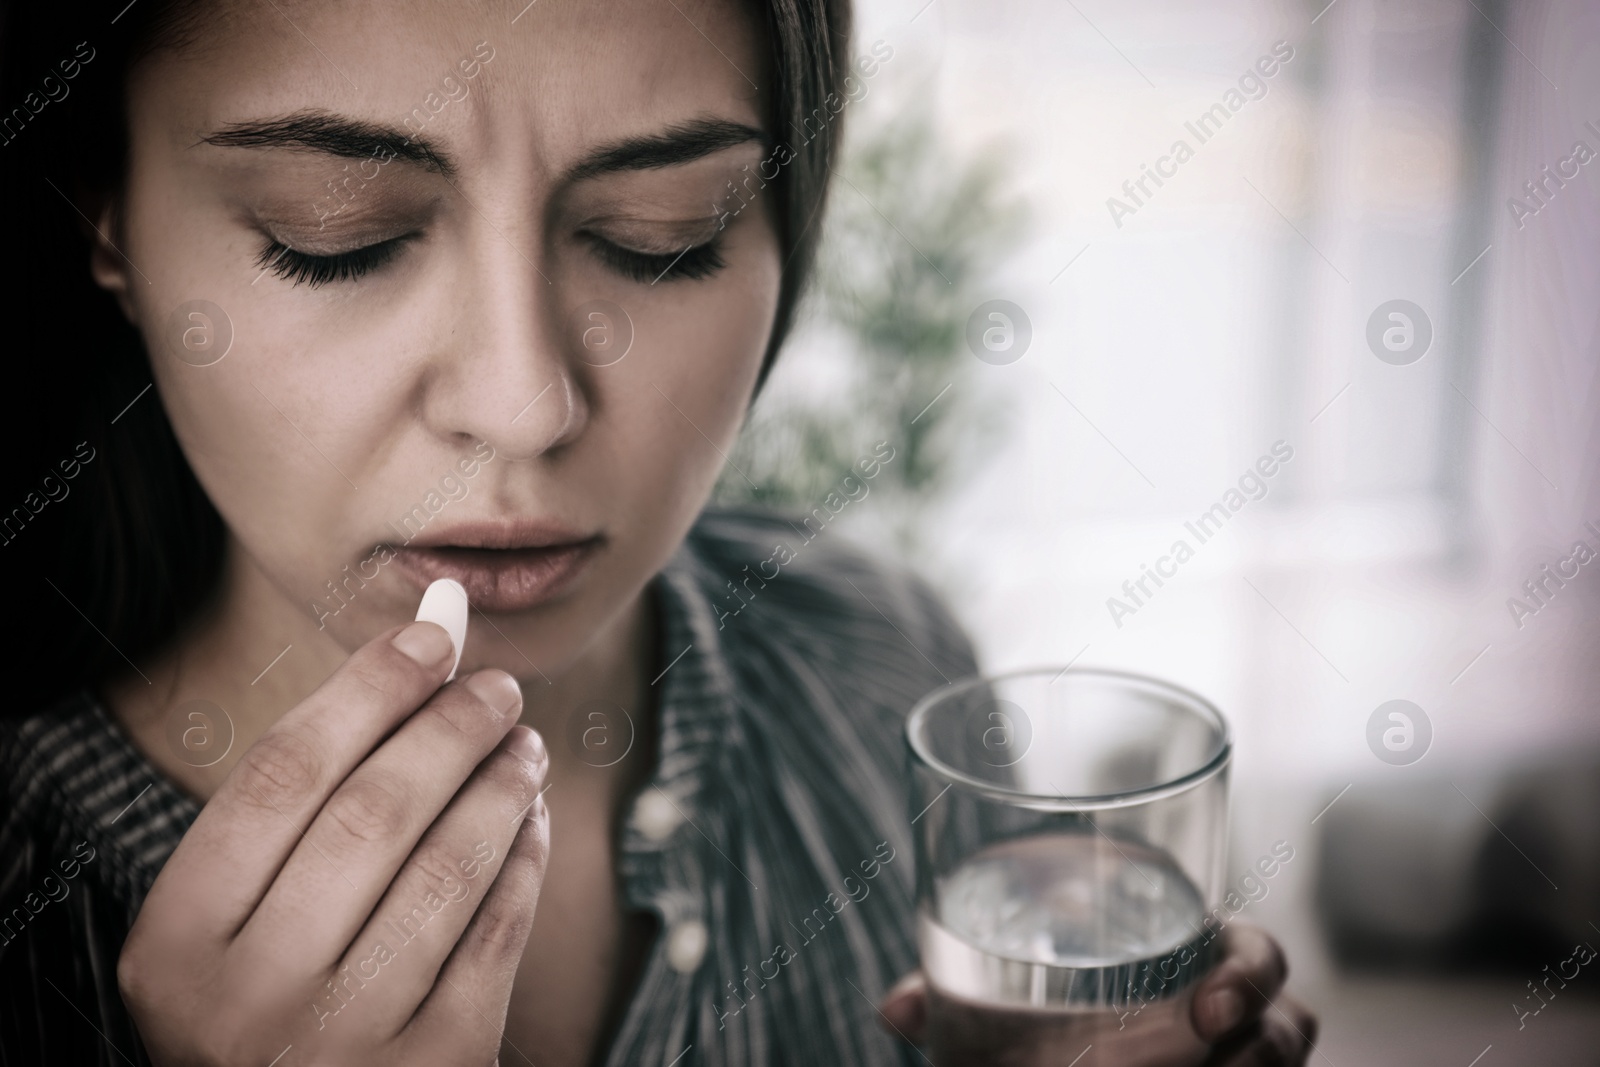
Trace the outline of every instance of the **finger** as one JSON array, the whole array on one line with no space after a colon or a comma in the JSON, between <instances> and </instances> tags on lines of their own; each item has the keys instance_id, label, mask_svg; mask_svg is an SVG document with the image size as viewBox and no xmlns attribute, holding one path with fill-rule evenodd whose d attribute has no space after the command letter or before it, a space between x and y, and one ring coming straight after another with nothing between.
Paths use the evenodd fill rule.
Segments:
<instances>
[{"instance_id":1,"label":"finger","mask_svg":"<svg viewBox=\"0 0 1600 1067\"><path fill-rule=\"evenodd\" d=\"M317 811L341 781L399 721L418 707L443 682L454 656L449 634L434 623L414 623L379 636L357 651L309 697L288 712L247 750L189 829L154 884L141 913L171 916L187 935L229 937L244 924Z\"/></svg>"},{"instance_id":2,"label":"finger","mask_svg":"<svg viewBox=\"0 0 1600 1067\"><path fill-rule=\"evenodd\" d=\"M904 976L889 989L878 1006L879 1022L886 1028L914 1044L920 1044L924 1037L927 1015L927 989L925 979L920 970Z\"/></svg>"},{"instance_id":3,"label":"finger","mask_svg":"<svg viewBox=\"0 0 1600 1067\"><path fill-rule=\"evenodd\" d=\"M1205 1063L1205 1067L1303 1067L1313 1050L1318 1026L1316 1017L1303 1005L1286 995L1272 1003L1264 1015L1216 1048Z\"/></svg>"},{"instance_id":4,"label":"finger","mask_svg":"<svg viewBox=\"0 0 1600 1067\"><path fill-rule=\"evenodd\" d=\"M524 727L514 728L503 746L482 764L422 838L351 945L320 999L321 1011L336 1015L376 1036L388 1037L401 1030L433 987L443 962L449 957L492 884L543 783L549 760L539 735ZM358 1008L351 1021L343 1016L351 1003Z\"/></svg>"},{"instance_id":5,"label":"finger","mask_svg":"<svg viewBox=\"0 0 1600 1067\"><path fill-rule=\"evenodd\" d=\"M540 798L522 824L489 891L441 969L437 981L407 1025L405 1032L421 1041L424 1048L457 1049L492 1026L492 1042L497 1050L512 987L534 919L537 903L548 862L550 842L548 811Z\"/></svg>"},{"instance_id":6,"label":"finger","mask_svg":"<svg viewBox=\"0 0 1600 1067\"><path fill-rule=\"evenodd\" d=\"M1196 988L1192 1012L1192 1024L1203 1041L1215 1042L1257 1016L1282 987L1287 975L1287 963L1277 942L1259 928L1237 924L1224 931L1224 959Z\"/></svg>"},{"instance_id":7,"label":"finger","mask_svg":"<svg viewBox=\"0 0 1600 1067\"><path fill-rule=\"evenodd\" d=\"M518 683L506 672L486 669L443 688L349 775L324 804L236 940L233 951L254 962L291 968L270 973L314 974L331 968L366 922L418 842L479 765L513 727L523 705Z\"/></svg>"}]
</instances>

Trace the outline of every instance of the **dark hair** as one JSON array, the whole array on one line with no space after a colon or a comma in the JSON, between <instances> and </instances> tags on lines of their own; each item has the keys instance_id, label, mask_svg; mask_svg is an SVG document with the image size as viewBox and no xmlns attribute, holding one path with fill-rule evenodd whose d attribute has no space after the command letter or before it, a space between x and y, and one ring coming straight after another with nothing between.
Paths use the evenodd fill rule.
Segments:
<instances>
[{"instance_id":1,"label":"dark hair","mask_svg":"<svg viewBox=\"0 0 1600 1067\"><path fill-rule=\"evenodd\" d=\"M126 161L125 81L131 63L155 45L181 41L206 14L193 0L29 4L0 0L0 190L4 193L0 245L14 261L6 292L10 413L2 431L10 459L0 477L0 554L15 610L25 615L7 676L20 689L3 713L21 713L140 662L201 614L220 581L226 536L223 522L188 466L154 388L143 339L88 273L91 205L115 200ZM841 123L825 109L831 94L843 95L848 66L849 0L765 0L756 6L769 51L771 134L792 156L771 182L785 264L773 332L759 380L765 378L791 324L813 258Z\"/></svg>"}]
</instances>

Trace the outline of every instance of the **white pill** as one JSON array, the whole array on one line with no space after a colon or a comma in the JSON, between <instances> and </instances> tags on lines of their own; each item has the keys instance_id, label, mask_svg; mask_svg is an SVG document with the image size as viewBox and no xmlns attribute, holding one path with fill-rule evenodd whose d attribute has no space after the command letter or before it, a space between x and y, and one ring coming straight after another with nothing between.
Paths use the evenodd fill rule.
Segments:
<instances>
[{"instance_id":1,"label":"white pill","mask_svg":"<svg viewBox=\"0 0 1600 1067\"><path fill-rule=\"evenodd\" d=\"M416 621L430 621L444 628L451 638L455 652L455 659L446 681L453 680L460 661L466 635L469 611L468 599L464 586L452 579L440 579L431 583L425 592L416 614Z\"/></svg>"}]
</instances>

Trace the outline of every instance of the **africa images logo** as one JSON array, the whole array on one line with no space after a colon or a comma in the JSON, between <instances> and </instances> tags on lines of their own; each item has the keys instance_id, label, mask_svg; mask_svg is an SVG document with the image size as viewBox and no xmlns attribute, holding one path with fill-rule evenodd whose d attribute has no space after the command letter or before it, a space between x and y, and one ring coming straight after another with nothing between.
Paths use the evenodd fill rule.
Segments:
<instances>
[{"instance_id":1,"label":"africa images logo","mask_svg":"<svg viewBox=\"0 0 1600 1067\"><path fill-rule=\"evenodd\" d=\"M1408 700L1396 699L1383 703L1372 712L1366 725L1366 737L1369 748L1378 759L1393 766L1405 766L1416 762L1424 756L1431 745L1432 728L1430 719L1420 706Z\"/></svg>"}]
</instances>

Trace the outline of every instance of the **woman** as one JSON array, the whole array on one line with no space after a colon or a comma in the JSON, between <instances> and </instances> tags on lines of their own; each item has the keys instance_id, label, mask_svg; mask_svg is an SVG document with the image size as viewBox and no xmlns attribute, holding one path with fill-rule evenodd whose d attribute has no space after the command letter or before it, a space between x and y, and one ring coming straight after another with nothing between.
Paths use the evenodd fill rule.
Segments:
<instances>
[{"instance_id":1,"label":"woman","mask_svg":"<svg viewBox=\"0 0 1600 1067\"><path fill-rule=\"evenodd\" d=\"M320 4L141 2L82 11L9 10L4 85L23 108L3 124L11 246L37 255L14 305L35 423L12 428L21 509L4 526L14 585L45 607L19 649L24 707L2 733L5 926L0 1043L8 1063L874 1063L913 1059L923 1005L913 972L910 846L898 729L916 696L975 669L968 643L922 584L849 553L815 525L701 511L730 444L788 326L808 263L843 109L874 65L850 60L843 3ZM1300 1061L1305 1037L1266 1004L1284 978L1275 945L1245 933L1196 1001L1194 1027L1229 1062ZM442 576L459 580L474 609L463 651L433 622L409 623L423 588ZM869 442L851 478L870 479L895 453ZM65 325L85 370L47 355ZM809 921L848 874L861 891Z\"/></svg>"}]
</instances>

